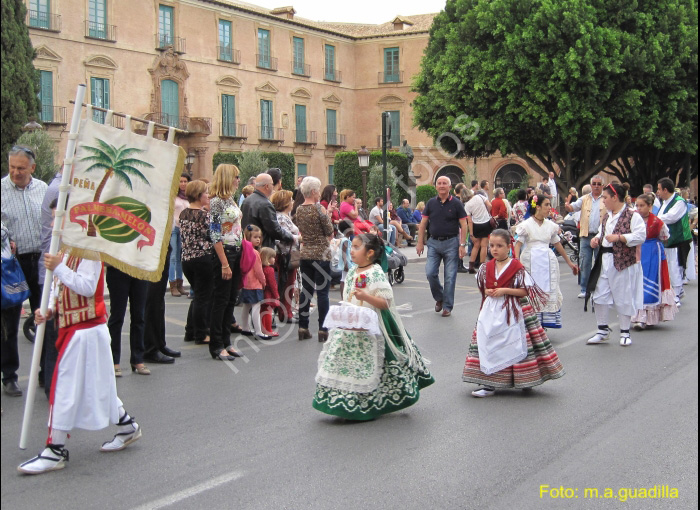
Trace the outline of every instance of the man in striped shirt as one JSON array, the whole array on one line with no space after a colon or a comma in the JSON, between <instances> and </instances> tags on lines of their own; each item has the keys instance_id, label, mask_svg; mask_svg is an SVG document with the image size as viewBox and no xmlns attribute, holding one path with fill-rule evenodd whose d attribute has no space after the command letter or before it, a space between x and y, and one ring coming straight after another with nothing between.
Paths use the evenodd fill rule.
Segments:
<instances>
[{"instance_id":1,"label":"man in striped shirt","mask_svg":"<svg viewBox=\"0 0 700 510\"><path fill-rule=\"evenodd\" d=\"M31 311L40 307L41 287L38 278L38 264L41 248L41 208L48 184L32 177L36 167L34 153L30 148L15 146L9 151L9 174L0 181L0 189L2 196L2 204L0 209L2 221L9 230L12 248L19 261L31 292L30 299ZM18 332L22 305L2 310L2 339L0 353L1 358L0 365L3 386L5 393L11 396L22 396L22 391L17 382L17 371L19 367Z\"/></svg>"}]
</instances>

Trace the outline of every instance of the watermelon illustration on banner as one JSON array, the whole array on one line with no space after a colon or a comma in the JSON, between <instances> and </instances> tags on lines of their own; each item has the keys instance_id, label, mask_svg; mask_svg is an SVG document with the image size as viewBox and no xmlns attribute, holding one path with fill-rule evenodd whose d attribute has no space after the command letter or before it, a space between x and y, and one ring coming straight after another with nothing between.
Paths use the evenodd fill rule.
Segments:
<instances>
[{"instance_id":1,"label":"watermelon illustration on banner","mask_svg":"<svg viewBox=\"0 0 700 510\"><path fill-rule=\"evenodd\" d=\"M179 146L160 140L97 123L88 119L81 122L62 237L62 244L72 252L85 258L99 259L134 277L151 281L160 281L171 233L174 201L184 163L185 153Z\"/></svg>"}]
</instances>

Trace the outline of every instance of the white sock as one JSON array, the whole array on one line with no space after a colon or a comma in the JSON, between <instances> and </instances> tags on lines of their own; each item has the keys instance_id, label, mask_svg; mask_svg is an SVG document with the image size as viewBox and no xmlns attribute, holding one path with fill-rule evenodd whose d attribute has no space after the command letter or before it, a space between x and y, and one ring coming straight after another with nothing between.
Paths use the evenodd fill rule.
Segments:
<instances>
[{"instance_id":1,"label":"white sock","mask_svg":"<svg viewBox=\"0 0 700 510\"><path fill-rule=\"evenodd\" d=\"M244 331L250 331L249 322L249 314L251 309L251 305L247 303L244 303L242 308L241 325L241 329Z\"/></svg>"},{"instance_id":2,"label":"white sock","mask_svg":"<svg viewBox=\"0 0 700 510\"><path fill-rule=\"evenodd\" d=\"M253 304L251 310L253 321L254 333L258 334L262 333L261 310L261 303L259 302Z\"/></svg>"},{"instance_id":3,"label":"white sock","mask_svg":"<svg viewBox=\"0 0 700 510\"><path fill-rule=\"evenodd\" d=\"M602 304L594 303L595 313L596 319L598 325L604 325L608 324L609 310L610 306L606 304Z\"/></svg>"},{"instance_id":4,"label":"white sock","mask_svg":"<svg viewBox=\"0 0 700 510\"><path fill-rule=\"evenodd\" d=\"M48 442L51 444L64 446L66 442L68 435L67 431L60 430L52 428L50 431L49 438Z\"/></svg>"},{"instance_id":5,"label":"white sock","mask_svg":"<svg viewBox=\"0 0 700 510\"><path fill-rule=\"evenodd\" d=\"M125 423L117 426L120 432L132 432L135 428L132 423ZM131 418L125 410L123 406L119 408L120 422L128 422Z\"/></svg>"},{"instance_id":6,"label":"white sock","mask_svg":"<svg viewBox=\"0 0 700 510\"><path fill-rule=\"evenodd\" d=\"M631 316L626 315L622 315L618 314L619 318L620 328L621 330L629 332L631 324Z\"/></svg>"}]
</instances>

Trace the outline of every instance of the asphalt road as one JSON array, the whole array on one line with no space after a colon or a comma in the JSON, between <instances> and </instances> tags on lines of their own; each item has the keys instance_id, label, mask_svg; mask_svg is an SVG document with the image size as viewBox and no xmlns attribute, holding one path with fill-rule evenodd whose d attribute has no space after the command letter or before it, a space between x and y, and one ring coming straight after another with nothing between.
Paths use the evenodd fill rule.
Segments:
<instances>
[{"instance_id":1,"label":"asphalt road","mask_svg":"<svg viewBox=\"0 0 700 510\"><path fill-rule=\"evenodd\" d=\"M29 450L17 449L24 401L2 395L1 508L38 508L307 509L499 509L698 508L698 315L697 282L688 286L683 307L676 321L651 331L633 332L633 346L623 349L614 338L609 345L585 346L585 340L596 327L593 313L584 314L573 275L563 276L565 328L548 332L568 374L561 379L548 382L529 394L506 390L489 399L475 399L468 394L475 386L461 383L461 372L480 301L472 275L459 275L455 311L449 319L436 315L424 275L424 263L409 263L404 284L393 286L397 302L411 308L403 312L406 326L430 362L437 383L423 391L417 405L372 422L352 424L319 413L311 407L316 362L321 346L315 339L299 343L294 333L275 345L240 344L247 357L228 364L210 359L206 347L182 343L182 327L189 300L167 296L168 344L184 352L174 365L150 365L153 375L146 377L127 372L118 382L118 391L127 408L143 427L143 438L120 453L99 453L99 445L113 436L114 428L97 432L75 431L67 443L71 459L65 470L36 477L19 476L15 466L40 451L46 436L47 404L42 394L37 397ZM677 498L625 499L634 489L655 487L660 491L677 489ZM26 390L32 344L20 338L22 365L20 383ZM124 337L123 357L128 360L128 339ZM600 498L590 498L591 488L598 489ZM615 498L604 498L606 488L612 489Z\"/></svg>"}]
</instances>

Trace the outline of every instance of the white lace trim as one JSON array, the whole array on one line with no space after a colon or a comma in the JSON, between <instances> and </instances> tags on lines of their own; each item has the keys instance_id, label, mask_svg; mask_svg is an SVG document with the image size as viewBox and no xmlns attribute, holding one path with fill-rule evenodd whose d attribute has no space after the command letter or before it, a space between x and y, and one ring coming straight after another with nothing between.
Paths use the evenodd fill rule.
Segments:
<instances>
[{"instance_id":1,"label":"white lace trim","mask_svg":"<svg viewBox=\"0 0 700 510\"><path fill-rule=\"evenodd\" d=\"M382 331L379 325L379 316L373 309L359 306L345 302L341 302L340 305L331 306L324 322L323 327L330 329L344 329L365 331L373 335L382 335Z\"/></svg>"}]
</instances>

